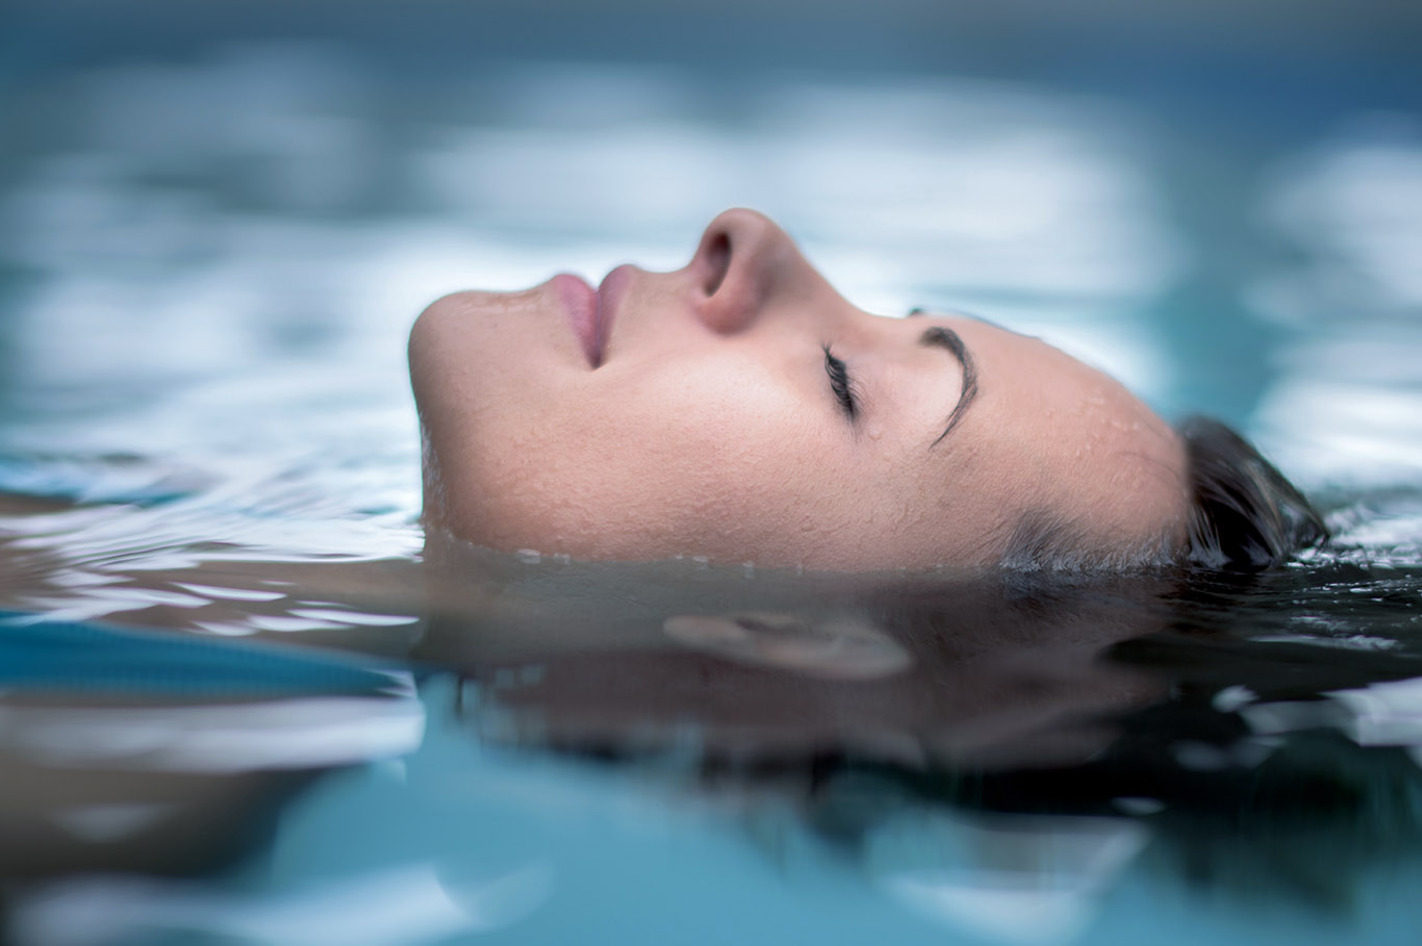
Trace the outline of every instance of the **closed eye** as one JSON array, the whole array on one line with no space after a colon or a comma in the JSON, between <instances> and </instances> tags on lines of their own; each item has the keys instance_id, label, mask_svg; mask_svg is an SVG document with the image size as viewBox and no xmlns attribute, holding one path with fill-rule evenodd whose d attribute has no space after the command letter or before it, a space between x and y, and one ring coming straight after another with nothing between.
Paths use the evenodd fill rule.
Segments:
<instances>
[{"instance_id":1,"label":"closed eye","mask_svg":"<svg viewBox=\"0 0 1422 946\"><path fill-rule=\"evenodd\" d=\"M830 381L831 389L846 415L851 421L856 418L859 410L859 399L855 385L844 362L833 354L829 345L825 343L823 347L825 358L825 369Z\"/></svg>"}]
</instances>

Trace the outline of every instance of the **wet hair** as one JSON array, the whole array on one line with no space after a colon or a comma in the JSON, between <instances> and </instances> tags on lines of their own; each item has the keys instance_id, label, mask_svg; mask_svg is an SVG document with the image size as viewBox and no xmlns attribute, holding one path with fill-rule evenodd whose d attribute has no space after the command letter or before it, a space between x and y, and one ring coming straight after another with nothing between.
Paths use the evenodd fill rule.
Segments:
<instances>
[{"instance_id":1,"label":"wet hair","mask_svg":"<svg viewBox=\"0 0 1422 946\"><path fill-rule=\"evenodd\" d=\"M1061 514L1042 508L1033 508L1026 511L1017 521L1000 561L1007 574L1034 572L1041 570L1060 571L1103 566L1100 555L1088 543L1081 529Z\"/></svg>"},{"instance_id":2,"label":"wet hair","mask_svg":"<svg viewBox=\"0 0 1422 946\"><path fill-rule=\"evenodd\" d=\"M1193 566L1226 571L1259 571L1281 563L1299 550L1320 544L1329 537L1322 519L1303 495L1245 439L1225 425L1208 417L1189 417L1177 427L1185 447L1190 500L1186 561Z\"/></svg>"},{"instance_id":3,"label":"wet hair","mask_svg":"<svg viewBox=\"0 0 1422 946\"><path fill-rule=\"evenodd\" d=\"M1185 448L1189 502L1186 543L1183 550L1160 538L1132 548L1103 549L1087 538L1086 530L1054 510L1031 508L1016 523L1000 563L1008 573L1024 573L1125 570L1182 564L1213 571L1244 573L1261 571L1281 563L1300 550L1320 544L1329 537L1322 519L1303 495L1245 439L1221 422L1197 415L1182 422L1177 429Z\"/></svg>"}]
</instances>

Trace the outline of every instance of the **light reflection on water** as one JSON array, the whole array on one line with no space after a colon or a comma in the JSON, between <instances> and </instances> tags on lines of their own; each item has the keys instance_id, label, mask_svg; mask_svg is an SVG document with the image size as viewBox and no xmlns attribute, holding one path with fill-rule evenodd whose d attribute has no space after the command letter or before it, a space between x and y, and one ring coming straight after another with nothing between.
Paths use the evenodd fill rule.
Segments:
<instances>
[{"instance_id":1,"label":"light reflection on water","mask_svg":"<svg viewBox=\"0 0 1422 946\"><path fill-rule=\"evenodd\" d=\"M1422 127L1415 122L1374 120L1343 132L1290 162L1264 199L1269 221L1307 254L1307 265L1288 267L1261 280L1252 290L1262 313L1294 329L1294 337L1274 356L1287 368L1258 407L1258 418L1285 463L1317 481L1367 486L1416 484L1422 460L1422 290L1416 262L1422 252Z\"/></svg>"},{"instance_id":2,"label":"light reflection on water","mask_svg":"<svg viewBox=\"0 0 1422 946\"><path fill-rule=\"evenodd\" d=\"M1320 940L1313 908L1385 943L1414 919L1399 893L1418 879L1417 695L1422 387L1418 278L1422 144L1406 116L1373 116L1244 155L1218 140L1201 168L1190 138L1137 102L1019 83L897 74L847 81L784 72L724 83L672 66L489 63L400 108L381 75L338 46L318 43L237 45L171 62L100 66L29 91L53 116L1 180L0 491L31 497L0 517L0 605L49 618L183 628L197 640L276 638L387 656L379 671L428 673L418 694L359 696L377 717L335 733L301 724L302 700L217 707L178 701L112 651L151 705L129 706L48 638L51 677L8 680L0 737L10 785L32 788L46 829L70 839L29 871L58 878L10 893L22 942L95 944L193 933L261 942L427 942L472 937L516 923L529 940L573 941L599 923L611 939L744 939L813 926L823 939L1035 943L1203 938ZM680 266L712 213L738 203L777 215L850 299L892 314L919 304L976 311L1102 364L1167 412L1205 404L1260 434L1284 466L1327 499L1340 542L1262 587L1011 594L975 608L969 590L927 609L935 637L897 611L867 619L856 588L705 569L690 561L629 573L557 562L479 561L451 572L420 561L418 446L402 358L408 321L436 295L466 287L521 288L567 268L595 276L621 261ZM230 778L137 763L78 804L48 806L55 759L10 758L42 725L115 752L148 740L149 760L220 747ZM201 839L219 822L253 832L197 851L158 830L168 822ZM1256 903L1265 887L1289 907L1262 919L1220 903ZM219 865L217 880L134 879L125 870L188 874ZM1325 799L1311 810L1289 793L1301 786ZM1014 765L1049 773L1011 780Z\"/></svg>"}]
</instances>

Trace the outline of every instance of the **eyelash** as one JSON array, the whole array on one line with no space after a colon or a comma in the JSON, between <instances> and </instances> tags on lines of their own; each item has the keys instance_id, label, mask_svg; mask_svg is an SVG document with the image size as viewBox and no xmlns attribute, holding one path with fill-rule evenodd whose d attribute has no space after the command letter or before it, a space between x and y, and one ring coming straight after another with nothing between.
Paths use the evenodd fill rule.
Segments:
<instances>
[{"instance_id":1,"label":"eyelash","mask_svg":"<svg viewBox=\"0 0 1422 946\"><path fill-rule=\"evenodd\" d=\"M859 399L857 389L845 363L834 355L829 345L825 344L823 348L825 356L825 368L829 378L832 391L849 419L855 419L859 410Z\"/></svg>"}]
</instances>

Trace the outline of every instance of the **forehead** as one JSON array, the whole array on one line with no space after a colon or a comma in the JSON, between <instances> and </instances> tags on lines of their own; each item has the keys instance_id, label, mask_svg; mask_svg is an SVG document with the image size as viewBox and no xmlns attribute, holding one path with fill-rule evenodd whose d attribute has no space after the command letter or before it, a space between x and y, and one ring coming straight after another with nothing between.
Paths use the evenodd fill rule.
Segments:
<instances>
[{"instance_id":1,"label":"forehead","mask_svg":"<svg viewBox=\"0 0 1422 946\"><path fill-rule=\"evenodd\" d=\"M991 323L963 317L942 320L962 337L977 365L985 399L992 402L994 413L1015 417L1024 427L1078 425L1082 434L1098 439L1109 437L1112 432L1125 433L1140 431L1154 438L1173 442L1174 436L1167 424L1137 397L1111 377L1034 337L1019 334Z\"/></svg>"},{"instance_id":2,"label":"forehead","mask_svg":"<svg viewBox=\"0 0 1422 946\"><path fill-rule=\"evenodd\" d=\"M933 452L946 454L937 465L949 481L939 485L977 497L971 505L982 513L978 526L995 529L1001 540L1027 512L1043 512L1071 523L1087 535L1115 545L1180 530L1185 511L1184 453L1178 438L1163 420L1115 380L1044 343L967 317L943 320L962 337L977 367L979 397L960 425Z\"/></svg>"}]
</instances>

